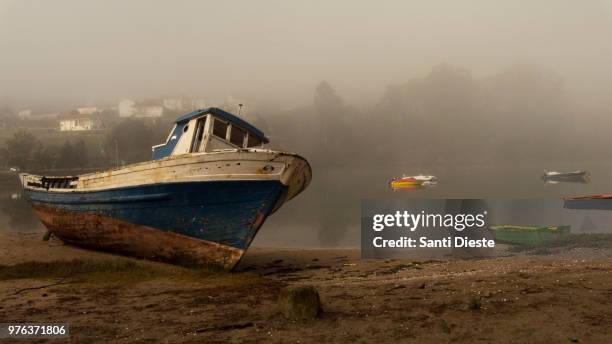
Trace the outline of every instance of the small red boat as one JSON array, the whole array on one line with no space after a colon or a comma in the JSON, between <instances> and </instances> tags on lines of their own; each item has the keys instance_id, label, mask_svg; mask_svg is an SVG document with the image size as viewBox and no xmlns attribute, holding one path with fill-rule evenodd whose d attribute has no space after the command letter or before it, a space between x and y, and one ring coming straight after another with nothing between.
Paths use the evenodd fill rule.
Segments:
<instances>
[{"instance_id":1,"label":"small red boat","mask_svg":"<svg viewBox=\"0 0 612 344\"><path fill-rule=\"evenodd\" d=\"M593 195L579 196L564 198L564 208L571 209L583 209L606 210L612 210L612 194L601 194L597 195Z\"/></svg>"}]
</instances>

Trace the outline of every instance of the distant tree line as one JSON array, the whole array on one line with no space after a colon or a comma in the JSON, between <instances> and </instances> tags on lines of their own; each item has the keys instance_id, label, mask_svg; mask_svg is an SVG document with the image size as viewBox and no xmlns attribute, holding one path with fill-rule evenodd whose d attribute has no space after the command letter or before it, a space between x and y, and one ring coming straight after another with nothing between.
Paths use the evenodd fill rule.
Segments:
<instances>
[{"instance_id":1,"label":"distant tree line","mask_svg":"<svg viewBox=\"0 0 612 344\"><path fill-rule=\"evenodd\" d=\"M140 161L145 161L151 159L151 146L162 142L171 128L174 118L163 118L155 122L147 123L141 120L129 119L123 120L112 127L101 140L90 140L87 135L79 135L71 134L58 146L43 142L30 132L26 130L19 130L5 142L4 147L0 148L0 161L4 168L17 167L22 170L77 170L112 167Z\"/></svg>"},{"instance_id":2,"label":"distant tree line","mask_svg":"<svg viewBox=\"0 0 612 344\"><path fill-rule=\"evenodd\" d=\"M378 102L369 107L357 108L346 103L327 82L322 82L315 90L312 105L287 111L277 111L268 118L270 134L275 140L275 144L302 154L318 167L349 166L375 166L439 163L481 163L547 161L583 158L593 145L578 137L575 117L561 78L549 72L531 65L516 65L488 78L475 78L465 69L448 65L441 65L432 69L426 77L413 79L403 84L388 87Z\"/></svg>"}]
</instances>

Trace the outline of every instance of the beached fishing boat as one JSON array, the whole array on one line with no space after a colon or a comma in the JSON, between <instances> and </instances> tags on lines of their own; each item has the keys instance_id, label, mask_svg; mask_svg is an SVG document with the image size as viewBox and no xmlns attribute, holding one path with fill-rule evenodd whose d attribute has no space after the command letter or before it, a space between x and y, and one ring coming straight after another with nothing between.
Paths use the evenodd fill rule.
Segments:
<instances>
[{"instance_id":1,"label":"beached fishing boat","mask_svg":"<svg viewBox=\"0 0 612 344\"><path fill-rule=\"evenodd\" d=\"M409 176L403 175L405 176L393 178L389 183L389 186L393 189L411 189L420 187L425 186L431 186L437 184L437 177L429 175L423 175Z\"/></svg>"},{"instance_id":2,"label":"beached fishing boat","mask_svg":"<svg viewBox=\"0 0 612 344\"><path fill-rule=\"evenodd\" d=\"M600 194L598 195L594 195L580 196L570 197L564 198L564 208L569 209L582 209L605 210L612 210L612 194Z\"/></svg>"},{"instance_id":3,"label":"beached fishing boat","mask_svg":"<svg viewBox=\"0 0 612 344\"><path fill-rule=\"evenodd\" d=\"M306 188L311 180L311 170L307 161L296 154L262 148L269 141L260 130L236 116L217 108L207 108L178 117L165 143L153 147L153 160L129 165L111 170L74 176L60 177L20 174L24 193L38 216L53 235L70 244L168 262L205 264L210 262L230 270L238 263L267 217Z\"/></svg>"},{"instance_id":4,"label":"beached fishing boat","mask_svg":"<svg viewBox=\"0 0 612 344\"><path fill-rule=\"evenodd\" d=\"M495 225L489 227L493 235L494 239L501 243L515 244L520 245L536 245L553 240L557 240L570 233L571 227L569 226L559 226L537 227L527 226L505 225Z\"/></svg>"},{"instance_id":5,"label":"beached fishing boat","mask_svg":"<svg viewBox=\"0 0 612 344\"><path fill-rule=\"evenodd\" d=\"M549 171L545 170L542 177L545 181L550 182L588 182L589 173L583 170L579 170L570 172L565 172Z\"/></svg>"}]
</instances>

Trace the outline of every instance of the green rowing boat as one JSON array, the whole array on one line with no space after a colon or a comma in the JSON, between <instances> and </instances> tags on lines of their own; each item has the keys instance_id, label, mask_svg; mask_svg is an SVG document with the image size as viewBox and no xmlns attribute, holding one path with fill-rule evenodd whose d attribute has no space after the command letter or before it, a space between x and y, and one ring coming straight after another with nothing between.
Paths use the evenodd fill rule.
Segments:
<instances>
[{"instance_id":1,"label":"green rowing boat","mask_svg":"<svg viewBox=\"0 0 612 344\"><path fill-rule=\"evenodd\" d=\"M570 233L571 226L559 226L537 227L526 226L506 225L494 225L489 227L496 241L503 243L519 245L538 245L548 241L556 240Z\"/></svg>"}]
</instances>

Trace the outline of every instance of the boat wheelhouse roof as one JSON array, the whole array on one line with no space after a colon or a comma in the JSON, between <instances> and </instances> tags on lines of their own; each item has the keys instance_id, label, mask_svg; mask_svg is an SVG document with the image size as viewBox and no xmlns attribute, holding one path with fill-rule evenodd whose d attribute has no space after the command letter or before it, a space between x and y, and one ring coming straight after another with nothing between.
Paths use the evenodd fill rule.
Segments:
<instances>
[{"instance_id":1,"label":"boat wheelhouse roof","mask_svg":"<svg viewBox=\"0 0 612 344\"><path fill-rule=\"evenodd\" d=\"M194 118L199 117L203 115L211 114L216 117L241 127L246 130L259 139L264 143L269 143L269 139L265 137L264 133L260 130L249 123L234 115L221 109L213 107L208 108L200 109L187 114L178 117L175 121L177 125L183 123L187 122Z\"/></svg>"}]
</instances>

